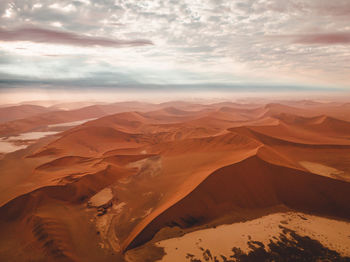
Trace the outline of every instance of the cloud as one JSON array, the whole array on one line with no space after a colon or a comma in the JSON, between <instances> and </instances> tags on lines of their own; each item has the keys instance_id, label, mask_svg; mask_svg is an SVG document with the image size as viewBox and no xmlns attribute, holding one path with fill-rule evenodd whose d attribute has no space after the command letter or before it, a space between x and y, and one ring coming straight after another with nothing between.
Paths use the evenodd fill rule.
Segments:
<instances>
[{"instance_id":1,"label":"cloud","mask_svg":"<svg viewBox=\"0 0 350 262\"><path fill-rule=\"evenodd\" d=\"M350 44L350 33L346 32L345 33L339 32L341 33L332 33L316 34L312 34L304 35L294 36L294 41L295 43L304 44L323 44L327 45L338 44Z\"/></svg>"},{"instance_id":2,"label":"cloud","mask_svg":"<svg viewBox=\"0 0 350 262\"><path fill-rule=\"evenodd\" d=\"M182 83L239 83L248 82L325 85L337 85L350 87L349 46L349 22L350 0L292 0L288 1L274 0L236 0L232 1L216 0L102 0L98 1L84 0L62 0L58 1L44 0L1 0L0 5L0 73L16 74L20 81L26 76L33 76L39 79L64 78L86 78L90 80L86 84L94 83L104 85L107 79L109 83L127 81L120 75L107 77L99 72L113 72L123 74L139 83L171 84ZM97 46L110 47L141 46L153 44L149 40L155 42L157 47L124 49L120 48L73 48L83 46L90 47ZM12 10L12 16L6 16L6 10ZM14 41L32 41L27 43Z\"/></svg>"},{"instance_id":3,"label":"cloud","mask_svg":"<svg viewBox=\"0 0 350 262\"><path fill-rule=\"evenodd\" d=\"M14 88L34 88L38 90L50 89L55 90L65 90L68 88L71 90L96 90L100 89L105 90L126 90L130 91L135 90L169 92L173 91L182 93L185 92L195 92L200 91L233 93L246 92L250 92L254 93L263 92L276 92L280 93L304 91L325 92L335 92L344 91L344 89L332 86L322 87L307 85L291 85L252 83L249 82L232 84L216 83L184 84L154 84L140 83L127 74L111 72L95 72L83 78L57 79L26 77L19 75L4 74L0 72L0 93L6 90L10 90Z\"/></svg>"},{"instance_id":4,"label":"cloud","mask_svg":"<svg viewBox=\"0 0 350 262\"><path fill-rule=\"evenodd\" d=\"M33 27L24 27L11 30L4 29L0 28L0 41L27 41L39 43L62 44L66 45L81 46L95 46L116 47L139 46L152 45L153 43L148 40L122 40L103 37L98 37L88 36L71 32L54 30L50 29L46 29Z\"/></svg>"},{"instance_id":5,"label":"cloud","mask_svg":"<svg viewBox=\"0 0 350 262\"><path fill-rule=\"evenodd\" d=\"M301 34L279 35L270 35L265 37L268 39L276 40L277 39L286 40L296 44L311 45L326 45L324 46L331 45L346 45L350 44L350 32L337 32L333 33L323 33L311 34L313 33L305 34Z\"/></svg>"}]
</instances>

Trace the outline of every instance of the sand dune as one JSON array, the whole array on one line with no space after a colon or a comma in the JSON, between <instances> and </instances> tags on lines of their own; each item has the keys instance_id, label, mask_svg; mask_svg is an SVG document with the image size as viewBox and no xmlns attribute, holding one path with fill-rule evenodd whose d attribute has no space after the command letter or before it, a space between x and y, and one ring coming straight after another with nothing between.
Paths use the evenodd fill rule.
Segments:
<instances>
[{"instance_id":1,"label":"sand dune","mask_svg":"<svg viewBox=\"0 0 350 262\"><path fill-rule=\"evenodd\" d=\"M0 229L4 236L0 238L0 258L5 261L98 261L142 261L146 257L151 261L166 259L161 241L180 241L185 233L184 241L192 241L191 234L224 224L250 223L251 219L265 223L264 216L290 212L312 218L318 223L323 219L335 224L348 223L350 219L349 203L350 179L350 123L345 115L348 109L346 105L335 103L278 101L270 104L221 102L212 104L204 104L176 101L157 104L131 102L108 104L98 104L71 110L62 110L40 113L0 124L0 134L4 137L34 131L58 132L55 136L37 137L21 150L3 154L0 160ZM232 240L224 238L218 241L228 241L228 247L239 241L233 236ZM286 231L288 236L301 237L290 228ZM68 126L62 123L89 120ZM320 244L332 249L322 237ZM202 242L213 243L212 238ZM16 228L13 233L8 228ZM212 237L206 232L203 236Z\"/></svg>"},{"instance_id":2,"label":"sand dune","mask_svg":"<svg viewBox=\"0 0 350 262\"><path fill-rule=\"evenodd\" d=\"M0 123L11 121L18 119L28 118L29 117L47 112L52 111L54 111L52 109L41 106L33 105L28 105L30 104L26 105L20 105L16 106L4 107L0 108Z\"/></svg>"},{"instance_id":3,"label":"sand dune","mask_svg":"<svg viewBox=\"0 0 350 262\"><path fill-rule=\"evenodd\" d=\"M130 234L134 237L127 240L124 245L125 250L144 243L152 238L157 231L166 226L173 226L186 227L208 223L213 220L236 210L243 208L251 209L275 206L283 204L294 209L309 212L314 212L323 215L334 215L343 218L350 219L350 212L348 208L350 184L314 175L300 171L277 166L268 163L255 156L231 166L223 167L212 174L192 192L181 200L167 209L151 220L140 232Z\"/></svg>"}]
</instances>

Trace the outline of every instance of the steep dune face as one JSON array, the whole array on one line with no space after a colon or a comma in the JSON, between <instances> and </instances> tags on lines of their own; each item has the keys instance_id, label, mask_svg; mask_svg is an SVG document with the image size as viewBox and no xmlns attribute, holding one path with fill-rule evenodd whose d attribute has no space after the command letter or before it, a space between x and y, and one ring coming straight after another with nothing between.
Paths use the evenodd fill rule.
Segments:
<instances>
[{"instance_id":1,"label":"steep dune face","mask_svg":"<svg viewBox=\"0 0 350 262\"><path fill-rule=\"evenodd\" d=\"M68 156L66 157L62 157L41 165L37 167L36 166L36 170L50 170L54 169L63 168L67 166L77 165L82 164L85 162L87 162L91 160L89 158L74 156Z\"/></svg>"},{"instance_id":2,"label":"steep dune face","mask_svg":"<svg viewBox=\"0 0 350 262\"><path fill-rule=\"evenodd\" d=\"M10 237L7 242L3 239L0 240L1 246L0 257L9 261L28 261L28 256L38 261L109 261L120 258L106 254L98 245L99 238L94 225L89 222L90 218L83 205L88 199L107 186L122 178L133 174L130 170L113 166L109 166L105 169L93 174L88 174L74 181L67 181L66 184L54 186L44 186L36 190L18 197L9 202L0 208L0 228L3 232L7 232L6 228L16 228L9 233ZM17 247L19 238L28 243L23 247ZM13 248L19 248L25 252L14 253ZM31 248L28 251L28 244Z\"/></svg>"},{"instance_id":3,"label":"steep dune face","mask_svg":"<svg viewBox=\"0 0 350 262\"><path fill-rule=\"evenodd\" d=\"M144 243L152 238L155 233L163 227L176 225L182 227L187 227L207 223L226 214L242 209L250 209L273 206L282 204L297 210L309 212L315 212L324 215L335 215L342 218L350 219L350 212L348 208L350 184L318 176L298 170L273 165L261 160L258 156L253 156L239 163L219 169L212 174L188 195L154 219L139 232L133 232L128 240L124 244L124 249L129 249Z\"/></svg>"},{"instance_id":4,"label":"steep dune face","mask_svg":"<svg viewBox=\"0 0 350 262\"><path fill-rule=\"evenodd\" d=\"M69 203L82 203L100 190L118 180L133 173L131 170L127 170L123 168L112 166L107 166L105 169L93 174L87 174L74 181L67 181L64 185L44 186L40 188L16 198L10 201L1 207L1 219L7 220L20 219L33 212L38 207L47 201L48 203L52 199L60 201L65 201Z\"/></svg>"}]
</instances>

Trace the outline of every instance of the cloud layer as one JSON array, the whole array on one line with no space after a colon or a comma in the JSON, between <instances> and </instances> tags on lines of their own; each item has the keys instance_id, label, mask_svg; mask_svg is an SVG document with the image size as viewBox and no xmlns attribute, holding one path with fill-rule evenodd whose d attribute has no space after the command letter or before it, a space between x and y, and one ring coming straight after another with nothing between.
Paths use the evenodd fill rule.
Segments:
<instances>
[{"instance_id":1,"label":"cloud layer","mask_svg":"<svg viewBox=\"0 0 350 262\"><path fill-rule=\"evenodd\" d=\"M350 88L350 52L349 48L350 38L349 18L350 14L350 2L346 0L293 0L289 1L273 0L236 0L232 1L214 0L103 0L99 1L85 0L27 0L2 0L0 4L0 78L4 77L0 85L19 85L25 85L26 79L32 79L49 81L53 85L74 79L70 82L85 84L87 79L96 86L119 86L125 83L137 83L147 86L151 84L164 85L179 85L219 83L225 85L255 84L264 85L339 87Z\"/></svg>"},{"instance_id":2,"label":"cloud layer","mask_svg":"<svg viewBox=\"0 0 350 262\"><path fill-rule=\"evenodd\" d=\"M19 28L11 30L1 29L0 27L0 41L27 41L39 43L61 44L81 46L101 46L114 47L133 46L137 46L150 45L153 43L148 40L119 40L102 37L96 37L81 35L75 33L67 32L56 30L31 27L32 28Z\"/></svg>"},{"instance_id":3,"label":"cloud layer","mask_svg":"<svg viewBox=\"0 0 350 262\"><path fill-rule=\"evenodd\" d=\"M295 42L297 43L306 44L319 44L323 45L342 44L350 44L350 33L345 32L343 33L333 33L313 34L296 36L295 38Z\"/></svg>"}]
</instances>

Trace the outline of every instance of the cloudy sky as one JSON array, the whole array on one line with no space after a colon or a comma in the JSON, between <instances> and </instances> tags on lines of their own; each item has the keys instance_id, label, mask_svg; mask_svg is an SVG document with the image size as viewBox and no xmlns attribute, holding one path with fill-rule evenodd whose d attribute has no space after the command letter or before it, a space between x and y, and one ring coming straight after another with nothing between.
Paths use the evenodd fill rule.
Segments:
<instances>
[{"instance_id":1,"label":"cloudy sky","mask_svg":"<svg viewBox=\"0 0 350 262\"><path fill-rule=\"evenodd\" d=\"M255 88L279 90L338 89L350 90L350 0L236 0L232 1L212 0L77 0L0 0L0 88L27 88L31 87L60 88L68 87L83 88L165 88L244 89Z\"/></svg>"}]
</instances>

